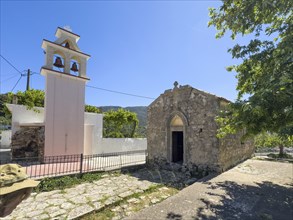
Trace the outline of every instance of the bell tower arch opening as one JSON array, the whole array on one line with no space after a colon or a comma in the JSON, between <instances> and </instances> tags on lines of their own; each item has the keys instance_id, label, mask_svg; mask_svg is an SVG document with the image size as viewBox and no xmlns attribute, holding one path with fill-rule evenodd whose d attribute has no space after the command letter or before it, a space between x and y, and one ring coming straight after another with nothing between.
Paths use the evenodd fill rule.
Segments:
<instances>
[{"instance_id":1,"label":"bell tower arch opening","mask_svg":"<svg viewBox=\"0 0 293 220\"><path fill-rule=\"evenodd\" d=\"M70 70L70 74L72 75L79 76L79 63L74 60L71 60L72 65Z\"/></svg>"},{"instance_id":2,"label":"bell tower arch opening","mask_svg":"<svg viewBox=\"0 0 293 220\"><path fill-rule=\"evenodd\" d=\"M70 58L72 59L70 61L71 65L70 72L71 75L80 76L79 69L80 71L80 59L78 57L74 56Z\"/></svg>"},{"instance_id":3,"label":"bell tower arch opening","mask_svg":"<svg viewBox=\"0 0 293 220\"><path fill-rule=\"evenodd\" d=\"M53 70L61 72L64 72L65 54L60 51L56 50L55 52L54 50L53 59L55 59L55 60L52 67Z\"/></svg>"}]
</instances>

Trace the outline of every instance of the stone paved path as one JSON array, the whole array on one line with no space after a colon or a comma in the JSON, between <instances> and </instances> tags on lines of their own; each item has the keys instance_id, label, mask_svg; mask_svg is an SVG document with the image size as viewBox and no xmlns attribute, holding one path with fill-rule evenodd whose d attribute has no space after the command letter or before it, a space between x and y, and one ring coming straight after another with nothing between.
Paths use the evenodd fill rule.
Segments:
<instances>
[{"instance_id":1,"label":"stone paved path","mask_svg":"<svg viewBox=\"0 0 293 220\"><path fill-rule=\"evenodd\" d=\"M177 193L181 189L197 180L175 169L167 170L162 170L143 168L142 169L130 171L129 169L123 170L126 174L117 175L112 173L103 175L103 178L92 183L86 183L78 185L74 187L63 190L56 190L48 192L38 193L32 193L30 197L19 205L13 212L13 213L5 218L0 218L9 220L14 219L72 219L82 217L82 219L92 219L91 215L96 219L96 214L86 215L93 212L101 214L101 218L98 216L99 219L120 219L129 215L146 207L151 206ZM113 217L103 217L105 207L107 212Z\"/></svg>"},{"instance_id":2,"label":"stone paved path","mask_svg":"<svg viewBox=\"0 0 293 220\"><path fill-rule=\"evenodd\" d=\"M1 219L34 219L38 220L43 219L73 219L95 210L99 210L109 205L124 199L134 194L143 192L151 187L155 186L158 184L145 180L140 180L139 178L123 174L119 176L109 176L94 182L81 184L75 187L63 190L56 190L48 192L38 193L40 194L33 193L28 199L24 201L14 210L12 214L4 218L0 218Z\"/></svg>"},{"instance_id":3,"label":"stone paved path","mask_svg":"<svg viewBox=\"0 0 293 220\"><path fill-rule=\"evenodd\" d=\"M135 194L130 198L122 201L117 204L113 204L98 212L95 212L85 216L81 217L81 220L119 220L131 215L134 213L139 211L143 209L154 205L161 202L171 196L177 193L178 191L177 189L160 185L147 191L147 192Z\"/></svg>"}]
</instances>

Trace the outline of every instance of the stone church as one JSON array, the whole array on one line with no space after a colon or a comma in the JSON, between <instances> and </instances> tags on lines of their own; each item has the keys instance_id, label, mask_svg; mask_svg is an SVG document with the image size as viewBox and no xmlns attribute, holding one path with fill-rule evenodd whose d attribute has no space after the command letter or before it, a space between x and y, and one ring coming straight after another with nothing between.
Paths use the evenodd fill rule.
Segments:
<instances>
[{"instance_id":1,"label":"stone church","mask_svg":"<svg viewBox=\"0 0 293 220\"><path fill-rule=\"evenodd\" d=\"M222 139L216 137L218 126L215 119L221 108L228 104L229 100L195 89L188 85L180 86L175 81L173 89L167 90L157 98L154 102L149 105L148 110L147 142L148 154L148 163L151 165L157 165L162 167L176 163L182 165L191 171L196 170L218 172L222 172L228 169L251 156L254 152L254 147L252 141L241 141L242 134L230 135Z\"/></svg>"}]
</instances>

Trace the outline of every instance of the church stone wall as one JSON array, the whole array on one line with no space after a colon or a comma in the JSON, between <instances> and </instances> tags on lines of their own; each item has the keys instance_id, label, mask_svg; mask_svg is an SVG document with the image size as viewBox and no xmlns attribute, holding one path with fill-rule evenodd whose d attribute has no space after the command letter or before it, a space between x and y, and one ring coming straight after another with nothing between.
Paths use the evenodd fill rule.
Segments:
<instances>
[{"instance_id":1,"label":"church stone wall","mask_svg":"<svg viewBox=\"0 0 293 220\"><path fill-rule=\"evenodd\" d=\"M200 91L189 86L175 86L174 89L165 91L165 93L160 95L148 108L147 146L148 148L148 164L163 167L168 165L172 165L172 140L171 133L175 128L170 127L170 122L175 115L179 116L184 123L183 129L184 137L184 155L183 164L180 165L182 170L197 171L203 170L220 172L230 167L247 158L252 154L254 149L250 143L241 144L240 140L240 136L223 139L221 140L216 137L218 127L215 118L219 112L221 106L229 101L222 98Z\"/></svg>"},{"instance_id":2,"label":"church stone wall","mask_svg":"<svg viewBox=\"0 0 293 220\"><path fill-rule=\"evenodd\" d=\"M214 119L217 113L219 104L218 97L211 95L195 89L189 86L180 86L179 88L175 88L172 90L168 90L149 106L148 111L148 127L147 134L149 162L158 164L171 163L171 131L170 122L172 118L177 115L184 119L184 159L183 163L186 166L193 169L203 169L218 170L219 163L218 158L219 151L218 144L218 139L215 137L217 129L217 125Z\"/></svg>"}]
</instances>

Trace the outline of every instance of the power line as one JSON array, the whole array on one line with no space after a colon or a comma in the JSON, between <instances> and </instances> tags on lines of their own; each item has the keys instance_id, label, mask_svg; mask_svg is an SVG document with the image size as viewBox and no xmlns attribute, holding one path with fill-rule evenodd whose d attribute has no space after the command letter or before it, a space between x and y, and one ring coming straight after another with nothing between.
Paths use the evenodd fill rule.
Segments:
<instances>
[{"instance_id":1,"label":"power line","mask_svg":"<svg viewBox=\"0 0 293 220\"><path fill-rule=\"evenodd\" d=\"M14 86L11 91L12 92L19 82L21 80L22 76L22 74Z\"/></svg>"},{"instance_id":2,"label":"power line","mask_svg":"<svg viewBox=\"0 0 293 220\"><path fill-rule=\"evenodd\" d=\"M101 90L114 93L125 95L130 96L141 98L149 99L154 100L155 98L144 96L133 94L123 92L112 90L107 89L94 86L86 85L86 87L92 88L94 89ZM42 75L38 72L31 71L32 74L31 75L35 74Z\"/></svg>"},{"instance_id":3,"label":"power line","mask_svg":"<svg viewBox=\"0 0 293 220\"><path fill-rule=\"evenodd\" d=\"M144 96L138 95L127 93L116 91L102 88L88 85L85 86L91 88L92 88L105 91L119 94L131 96L141 98L149 99L154 100L155 98Z\"/></svg>"},{"instance_id":4,"label":"power line","mask_svg":"<svg viewBox=\"0 0 293 220\"><path fill-rule=\"evenodd\" d=\"M18 76L19 76L18 72L17 74L11 77L4 79L1 83L0 81L1 85L2 83L7 81Z\"/></svg>"},{"instance_id":5,"label":"power line","mask_svg":"<svg viewBox=\"0 0 293 220\"><path fill-rule=\"evenodd\" d=\"M31 75L37 74L40 75L42 75L38 72L31 71Z\"/></svg>"},{"instance_id":6,"label":"power line","mask_svg":"<svg viewBox=\"0 0 293 220\"><path fill-rule=\"evenodd\" d=\"M15 73L17 72L12 72L14 73L5 73L5 75L17 75L15 74L19 75L19 72ZM27 71L25 70L21 71L22 75L23 73L23 72Z\"/></svg>"},{"instance_id":7,"label":"power line","mask_svg":"<svg viewBox=\"0 0 293 220\"><path fill-rule=\"evenodd\" d=\"M7 60L4 56L0 54L0 55L2 58L3 59L12 67L18 72L21 74L22 74L16 67Z\"/></svg>"},{"instance_id":8,"label":"power line","mask_svg":"<svg viewBox=\"0 0 293 220\"><path fill-rule=\"evenodd\" d=\"M144 96L128 93L112 90L98 87L94 86L86 85L86 87L95 89L105 91L114 93L119 94L135 97L147 99L154 100L155 98ZM41 75L39 72L31 71L31 75L36 75L34 74ZM13 90L19 81L20 79L18 81L12 90ZM24 76L23 74L22 76Z\"/></svg>"}]
</instances>

